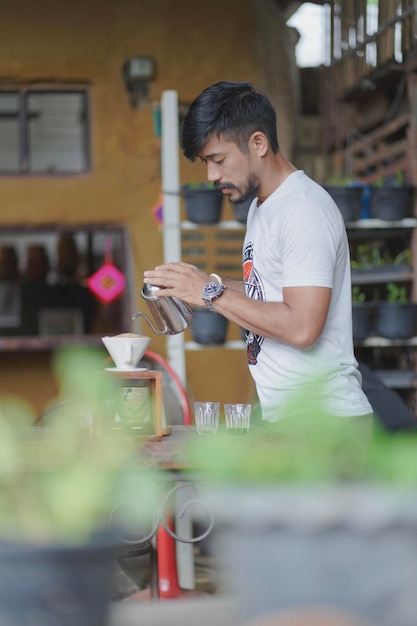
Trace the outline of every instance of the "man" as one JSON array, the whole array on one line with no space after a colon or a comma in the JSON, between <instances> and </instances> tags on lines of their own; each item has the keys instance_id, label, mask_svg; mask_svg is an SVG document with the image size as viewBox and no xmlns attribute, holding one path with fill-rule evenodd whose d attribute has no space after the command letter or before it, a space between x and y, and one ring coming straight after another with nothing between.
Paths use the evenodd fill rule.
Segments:
<instances>
[{"instance_id":1,"label":"man","mask_svg":"<svg viewBox=\"0 0 417 626\"><path fill-rule=\"evenodd\" d=\"M349 252L346 231L340 211L325 190L292 165L279 150L275 112L268 98L248 83L222 81L204 90L192 103L184 119L182 131L182 148L185 156L193 162L197 157L207 166L207 178L232 201L239 202L255 196L249 211L243 249L243 281L239 282L215 275L209 276L194 266L183 262L164 264L144 273L145 281L163 287L162 296L175 296L194 306L206 305L247 330L247 351L249 368L255 382L264 421L273 422L292 416L310 393L317 392L317 376L322 382L320 397L324 411L331 417L357 419L370 429L372 409L361 387L361 378L353 352L351 312L351 285Z\"/></svg>"}]
</instances>

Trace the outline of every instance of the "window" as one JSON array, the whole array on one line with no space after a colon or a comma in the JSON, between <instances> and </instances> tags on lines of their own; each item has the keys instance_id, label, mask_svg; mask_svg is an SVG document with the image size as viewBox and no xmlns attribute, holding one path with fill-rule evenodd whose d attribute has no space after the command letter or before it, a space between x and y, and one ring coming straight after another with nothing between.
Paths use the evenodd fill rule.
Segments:
<instances>
[{"instance_id":1,"label":"window","mask_svg":"<svg viewBox=\"0 0 417 626\"><path fill-rule=\"evenodd\" d=\"M132 276L132 255L129 230L120 224L86 223L67 225L21 225L0 227L0 351L22 349L43 349L59 345L59 335L86 336L81 341L101 345L101 335L121 333L131 325L133 309ZM109 301L104 302L98 295L90 290L87 279L107 267L110 261L125 278L124 288ZM106 270L98 282L106 287L110 294L112 275ZM37 337L36 342L28 341L28 337Z\"/></svg>"},{"instance_id":2,"label":"window","mask_svg":"<svg viewBox=\"0 0 417 626\"><path fill-rule=\"evenodd\" d=\"M87 93L81 90L61 91L19 90L0 91L0 174L75 174L87 171L89 167L88 116L88 104Z\"/></svg>"}]
</instances>

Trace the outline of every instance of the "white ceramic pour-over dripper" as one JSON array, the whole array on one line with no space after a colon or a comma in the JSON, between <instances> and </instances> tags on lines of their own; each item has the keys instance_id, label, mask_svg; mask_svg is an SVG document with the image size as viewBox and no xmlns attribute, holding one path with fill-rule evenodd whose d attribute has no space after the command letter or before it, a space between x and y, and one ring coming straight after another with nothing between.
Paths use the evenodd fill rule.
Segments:
<instances>
[{"instance_id":1,"label":"white ceramic pour-over dripper","mask_svg":"<svg viewBox=\"0 0 417 626\"><path fill-rule=\"evenodd\" d=\"M102 340L114 363L117 369L124 370L131 370L137 368L139 362L143 356L152 338L143 336L133 336L129 334L124 335L108 336L103 337Z\"/></svg>"}]
</instances>

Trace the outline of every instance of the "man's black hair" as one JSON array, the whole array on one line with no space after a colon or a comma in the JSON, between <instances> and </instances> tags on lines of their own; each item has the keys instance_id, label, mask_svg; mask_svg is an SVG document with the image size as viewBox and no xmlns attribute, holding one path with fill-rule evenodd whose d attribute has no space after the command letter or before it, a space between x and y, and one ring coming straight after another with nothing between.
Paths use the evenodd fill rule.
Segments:
<instances>
[{"instance_id":1,"label":"man's black hair","mask_svg":"<svg viewBox=\"0 0 417 626\"><path fill-rule=\"evenodd\" d=\"M184 118L181 137L181 145L184 154L187 159L194 161L210 137L222 135L231 141L235 142L242 152L246 152L249 139L254 132L259 131L263 132L266 136L274 153L279 150L277 134L277 123L275 110L267 97L248 82L238 82L220 81L205 89L192 103Z\"/></svg>"}]
</instances>

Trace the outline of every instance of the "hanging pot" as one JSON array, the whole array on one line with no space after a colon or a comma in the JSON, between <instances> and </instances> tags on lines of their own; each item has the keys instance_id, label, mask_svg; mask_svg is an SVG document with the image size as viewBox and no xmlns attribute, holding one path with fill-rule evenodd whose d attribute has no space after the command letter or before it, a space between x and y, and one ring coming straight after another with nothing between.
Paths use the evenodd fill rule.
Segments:
<instances>
[{"instance_id":1,"label":"hanging pot","mask_svg":"<svg viewBox=\"0 0 417 626\"><path fill-rule=\"evenodd\" d=\"M384 626L414 626L417 609L415 582L417 571L417 545L415 541L417 525L415 492L411 489L382 489L372 485L298 488L290 484L269 486L249 483L228 488L211 488L205 499L213 511L217 523L212 536L213 550L221 560L224 579L236 598L238 623L267 623L284 623L287 612L305 609L312 616L315 608L333 610L339 614L355 616L351 621L323 619L322 624L363 623Z\"/></svg>"},{"instance_id":2,"label":"hanging pot","mask_svg":"<svg viewBox=\"0 0 417 626\"><path fill-rule=\"evenodd\" d=\"M27 624L31 623L52 624L59 626L107 626L110 597L111 550L105 546L34 546L0 542L0 624Z\"/></svg>"},{"instance_id":3,"label":"hanging pot","mask_svg":"<svg viewBox=\"0 0 417 626\"><path fill-rule=\"evenodd\" d=\"M193 311L193 318L191 324L191 328L192 336L195 342L204 345L220 345L225 343L228 325L228 320L220 314L211 311L205 308L195 308Z\"/></svg>"},{"instance_id":4,"label":"hanging pot","mask_svg":"<svg viewBox=\"0 0 417 626\"><path fill-rule=\"evenodd\" d=\"M345 222L358 220L361 212L363 189L361 186L339 186L323 185L323 186L333 199L338 207Z\"/></svg>"},{"instance_id":5,"label":"hanging pot","mask_svg":"<svg viewBox=\"0 0 417 626\"><path fill-rule=\"evenodd\" d=\"M18 258L16 250L14 246L10 245L5 245L0 248L0 280L16 280L19 276L18 262Z\"/></svg>"},{"instance_id":6,"label":"hanging pot","mask_svg":"<svg viewBox=\"0 0 417 626\"><path fill-rule=\"evenodd\" d=\"M219 223L223 200L223 193L209 184L202 183L197 185L188 184L182 185L182 195L184 199L186 213L189 221L200 224L214 224Z\"/></svg>"},{"instance_id":7,"label":"hanging pot","mask_svg":"<svg viewBox=\"0 0 417 626\"><path fill-rule=\"evenodd\" d=\"M377 335L390 339L407 339L415 335L417 305L414 303L406 303L406 304L387 302L380 302L376 308L375 331Z\"/></svg>"},{"instance_id":8,"label":"hanging pot","mask_svg":"<svg viewBox=\"0 0 417 626\"><path fill-rule=\"evenodd\" d=\"M373 317L373 306L369 303L354 304L352 307L352 323L353 339L356 341L362 341L368 337L372 333Z\"/></svg>"},{"instance_id":9,"label":"hanging pot","mask_svg":"<svg viewBox=\"0 0 417 626\"><path fill-rule=\"evenodd\" d=\"M250 207L254 198L252 197L242 202L232 202L234 216L235 220L242 224L246 224L249 210Z\"/></svg>"},{"instance_id":10,"label":"hanging pot","mask_svg":"<svg viewBox=\"0 0 417 626\"><path fill-rule=\"evenodd\" d=\"M371 187L370 198L370 207L371 217L387 221L400 220L412 215L413 203L414 187L410 185L399 187Z\"/></svg>"}]
</instances>

